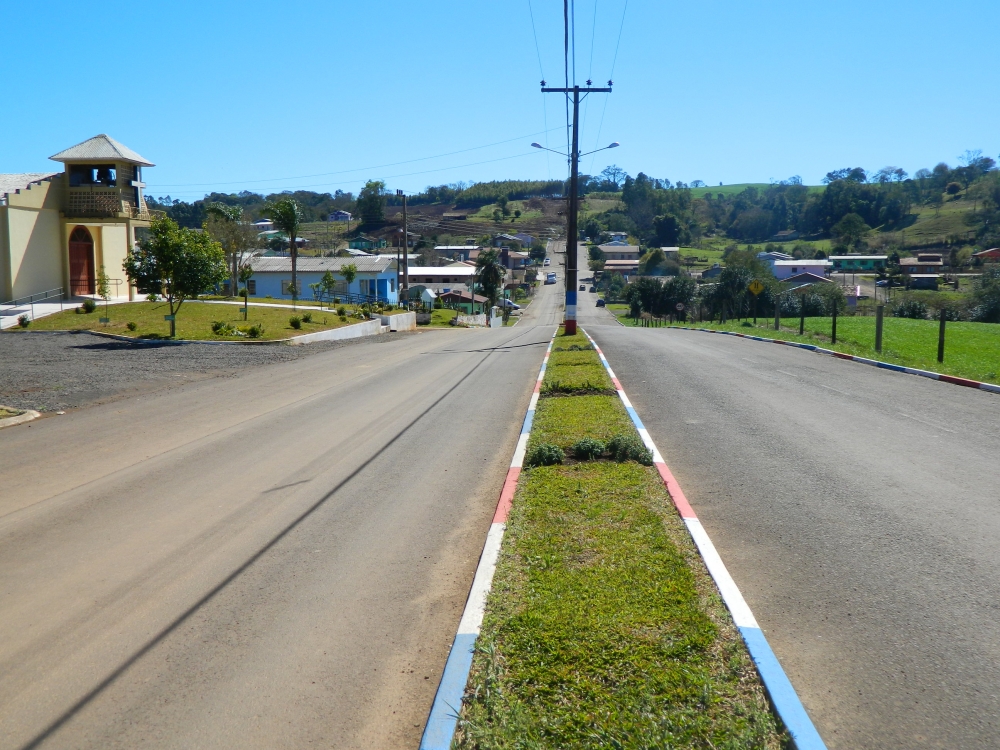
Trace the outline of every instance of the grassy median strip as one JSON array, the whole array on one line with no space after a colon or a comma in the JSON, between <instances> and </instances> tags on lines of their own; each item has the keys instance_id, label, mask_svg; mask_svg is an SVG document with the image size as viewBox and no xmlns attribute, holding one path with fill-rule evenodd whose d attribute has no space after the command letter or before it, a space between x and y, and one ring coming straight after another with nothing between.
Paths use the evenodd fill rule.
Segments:
<instances>
[{"instance_id":1,"label":"grassy median strip","mask_svg":"<svg viewBox=\"0 0 1000 750\"><path fill-rule=\"evenodd\" d=\"M532 430L531 445L554 444L566 450L568 463L525 469L516 495L462 711L456 745L465 748L780 748L787 742L769 710L753 664L655 469L637 462L574 458L572 446L585 437L607 443L612 438L634 440L637 436L618 398L602 395L541 397ZM570 337L557 337L546 378L559 368L551 365ZM573 350L561 367L590 367ZM599 361L592 349L585 354Z\"/></svg>"}]
</instances>

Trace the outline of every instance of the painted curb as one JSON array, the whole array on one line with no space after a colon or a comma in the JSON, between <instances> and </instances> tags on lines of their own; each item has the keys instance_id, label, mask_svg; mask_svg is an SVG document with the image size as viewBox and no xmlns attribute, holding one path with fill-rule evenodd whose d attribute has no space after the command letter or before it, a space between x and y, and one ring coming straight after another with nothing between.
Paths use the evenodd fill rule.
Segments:
<instances>
[{"instance_id":1,"label":"painted curb","mask_svg":"<svg viewBox=\"0 0 1000 750\"><path fill-rule=\"evenodd\" d=\"M972 380L940 373L901 366L879 361L855 356L827 349L814 345L750 335L737 332L684 326L670 326L670 328L734 336L751 340L777 344L798 348L847 360L897 372L919 376L942 382L968 387L995 393L1000 393L1000 385Z\"/></svg>"},{"instance_id":2,"label":"painted curb","mask_svg":"<svg viewBox=\"0 0 1000 750\"><path fill-rule=\"evenodd\" d=\"M798 750L825 750L826 746L815 728L795 690L780 664L737 585L729 573L722 559L624 391L604 354L589 333L582 331L594 347L614 385L621 400L647 448L652 452L654 465L660 475L677 510L686 526L725 602L755 664L772 703Z\"/></svg>"},{"instance_id":3,"label":"painted curb","mask_svg":"<svg viewBox=\"0 0 1000 750\"><path fill-rule=\"evenodd\" d=\"M40 417L41 415L38 411L30 410L22 410L21 413L0 420L0 429L20 424L31 421ZM9 411L16 411L16 409L4 407Z\"/></svg>"},{"instance_id":4,"label":"painted curb","mask_svg":"<svg viewBox=\"0 0 1000 750\"><path fill-rule=\"evenodd\" d=\"M180 345L199 344L229 346L237 346L252 345L256 346L281 344L300 345L322 340L342 340L382 334L380 321L369 320L358 323L282 339L268 340L194 340L172 339L142 339L95 330L85 330L67 331L71 333L86 333L98 336L141 345ZM369 326L374 322L380 323L376 330L368 332L359 329L360 326ZM324 334L330 334L341 331L341 335L333 337L329 336L320 337ZM30 333L49 333L50 331L35 331ZM51 331L54 334L61 331Z\"/></svg>"},{"instance_id":5,"label":"painted curb","mask_svg":"<svg viewBox=\"0 0 1000 750\"><path fill-rule=\"evenodd\" d=\"M500 551L507 520L521 470L543 379L556 334L553 333L537 378L512 459L491 524L462 617L441 678L420 743L420 750L449 750L457 726L458 717L472 663L476 641L479 634Z\"/></svg>"}]
</instances>

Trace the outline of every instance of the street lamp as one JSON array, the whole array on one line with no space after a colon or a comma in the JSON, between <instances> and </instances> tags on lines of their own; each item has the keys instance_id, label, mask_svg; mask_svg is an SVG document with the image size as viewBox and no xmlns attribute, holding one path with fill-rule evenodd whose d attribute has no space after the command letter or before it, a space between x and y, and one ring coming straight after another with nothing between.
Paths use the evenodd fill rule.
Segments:
<instances>
[{"instance_id":1,"label":"street lamp","mask_svg":"<svg viewBox=\"0 0 1000 750\"><path fill-rule=\"evenodd\" d=\"M567 233L565 291L565 331L568 336L576 333L578 231L577 227L578 209L578 165L581 157L620 146L619 142L614 142L607 146L584 154L579 153L577 125L580 88L575 87L573 91L574 95L574 122L572 150L567 154L547 148L536 142L530 146L559 154L567 158L570 164L569 202L567 214Z\"/></svg>"}]
</instances>

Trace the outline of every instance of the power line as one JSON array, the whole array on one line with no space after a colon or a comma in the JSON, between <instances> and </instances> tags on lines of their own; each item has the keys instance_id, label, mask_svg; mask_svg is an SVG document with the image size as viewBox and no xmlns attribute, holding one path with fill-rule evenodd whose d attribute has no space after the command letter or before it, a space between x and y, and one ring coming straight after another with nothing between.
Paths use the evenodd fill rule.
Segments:
<instances>
[{"instance_id":1,"label":"power line","mask_svg":"<svg viewBox=\"0 0 1000 750\"><path fill-rule=\"evenodd\" d=\"M622 15L619 32L609 80L613 80L614 72L621 41L628 1L629 0L625 0ZM603 127L603 121L606 113L607 101L606 97L602 111L601 119L595 143L595 148L599 148L600 138L601 131ZM593 173L593 165L596 160L596 153L592 158L591 166L589 171Z\"/></svg>"},{"instance_id":2,"label":"power line","mask_svg":"<svg viewBox=\"0 0 1000 750\"><path fill-rule=\"evenodd\" d=\"M533 15L531 0L527 0L531 22L533 36L539 67L541 79L545 79L538 41L536 28ZM548 134L549 130L547 123L547 100L543 95L542 99L543 105L543 115L545 138L545 146L549 146ZM547 178L551 178L551 171L549 154L546 152L546 160Z\"/></svg>"},{"instance_id":3,"label":"power line","mask_svg":"<svg viewBox=\"0 0 1000 750\"><path fill-rule=\"evenodd\" d=\"M240 184L257 184L267 182L278 182L286 180L309 179L317 177L332 176L379 169L422 161L441 158L522 140L535 135L547 134L547 131L536 131L536 132L493 143L441 154L379 165L339 171L296 176L250 180L202 183L171 183L163 184L159 187L197 187Z\"/></svg>"}]
</instances>

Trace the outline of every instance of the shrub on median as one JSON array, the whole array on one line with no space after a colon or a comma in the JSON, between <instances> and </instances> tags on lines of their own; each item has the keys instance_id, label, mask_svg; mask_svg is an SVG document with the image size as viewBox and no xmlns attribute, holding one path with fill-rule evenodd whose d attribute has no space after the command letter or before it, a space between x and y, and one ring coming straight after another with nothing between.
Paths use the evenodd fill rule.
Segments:
<instances>
[{"instance_id":1,"label":"shrub on median","mask_svg":"<svg viewBox=\"0 0 1000 750\"><path fill-rule=\"evenodd\" d=\"M575 443L571 448L572 453L575 458L582 461L593 460L599 458L605 451L605 444L599 440L592 438L585 438Z\"/></svg>"},{"instance_id":2,"label":"shrub on median","mask_svg":"<svg viewBox=\"0 0 1000 750\"><path fill-rule=\"evenodd\" d=\"M561 448L555 445L547 443L540 443L532 448L526 457L525 463L529 467L546 466L564 463L564 453Z\"/></svg>"},{"instance_id":3,"label":"shrub on median","mask_svg":"<svg viewBox=\"0 0 1000 750\"><path fill-rule=\"evenodd\" d=\"M615 461L622 462L632 460L647 466L652 465L653 459L651 452L637 435L618 434L609 441L606 447L607 451Z\"/></svg>"}]
</instances>

